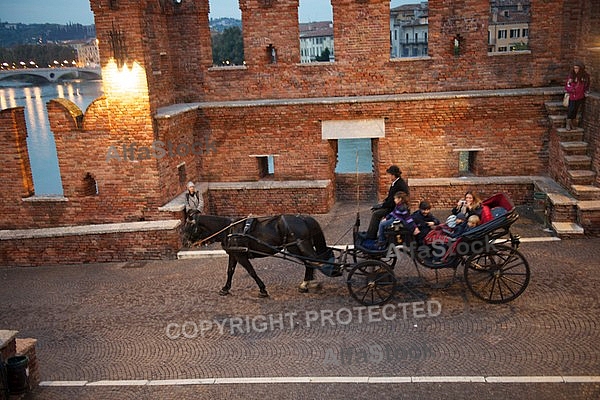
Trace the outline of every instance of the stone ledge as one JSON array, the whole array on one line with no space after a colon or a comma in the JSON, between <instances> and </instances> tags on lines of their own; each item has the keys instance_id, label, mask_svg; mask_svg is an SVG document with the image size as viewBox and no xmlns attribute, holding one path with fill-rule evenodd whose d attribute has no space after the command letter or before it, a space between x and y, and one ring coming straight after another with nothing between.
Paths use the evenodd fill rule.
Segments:
<instances>
[{"instance_id":1,"label":"stone ledge","mask_svg":"<svg viewBox=\"0 0 600 400\"><path fill-rule=\"evenodd\" d=\"M66 197L62 196L35 196L35 195L30 197L24 198L22 198L22 201L27 202L66 202L70 201Z\"/></svg>"},{"instance_id":2,"label":"stone ledge","mask_svg":"<svg viewBox=\"0 0 600 400\"><path fill-rule=\"evenodd\" d=\"M577 204L578 209L582 211L600 211L600 200L591 200L589 201L579 201Z\"/></svg>"},{"instance_id":3,"label":"stone ledge","mask_svg":"<svg viewBox=\"0 0 600 400\"><path fill-rule=\"evenodd\" d=\"M458 186L471 185L475 186L479 185L498 184L534 184L538 181L542 181L549 178L537 176L492 176L488 177L460 177L438 178L412 178L408 179L409 186L421 187L432 186Z\"/></svg>"},{"instance_id":4,"label":"stone ledge","mask_svg":"<svg viewBox=\"0 0 600 400\"><path fill-rule=\"evenodd\" d=\"M161 221L148 221L124 223L99 224L48 228L11 230L0 230L0 241L5 240L13 240L39 238L91 235L146 231L171 230L176 228L181 222L180 220L163 220Z\"/></svg>"},{"instance_id":5,"label":"stone ledge","mask_svg":"<svg viewBox=\"0 0 600 400\"><path fill-rule=\"evenodd\" d=\"M540 191L546 193L549 201L556 206L574 206L577 204L577 200L564 188L557 183L553 179L546 177L537 177L534 181L536 191Z\"/></svg>"},{"instance_id":6,"label":"stone ledge","mask_svg":"<svg viewBox=\"0 0 600 400\"><path fill-rule=\"evenodd\" d=\"M167 119L182 113L198 109L209 108L231 108L277 106L318 105L371 103L384 102L420 101L477 98L483 97L542 96L564 94L563 86L554 86L552 87L483 90L418 93L359 96L326 97L247 100L221 101L176 104L159 108L154 116L157 119Z\"/></svg>"},{"instance_id":7,"label":"stone ledge","mask_svg":"<svg viewBox=\"0 0 600 400\"><path fill-rule=\"evenodd\" d=\"M569 235L584 235L584 229L579 225L575 223L569 222L553 222L552 227L558 236Z\"/></svg>"},{"instance_id":8,"label":"stone ledge","mask_svg":"<svg viewBox=\"0 0 600 400\"><path fill-rule=\"evenodd\" d=\"M19 331L11 330L0 330L0 349L3 349L8 344L12 341L14 341Z\"/></svg>"}]
</instances>

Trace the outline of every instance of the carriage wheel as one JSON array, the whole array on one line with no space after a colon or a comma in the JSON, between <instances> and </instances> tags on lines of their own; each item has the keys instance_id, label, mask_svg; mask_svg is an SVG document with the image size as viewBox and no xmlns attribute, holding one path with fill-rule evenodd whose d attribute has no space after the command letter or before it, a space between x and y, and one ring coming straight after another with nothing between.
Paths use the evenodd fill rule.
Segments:
<instances>
[{"instance_id":1,"label":"carriage wheel","mask_svg":"<svg viewBox=\"0 0 600 400\"><path fill-rule=\"evenodd\" d=\"M350 294L359 302L364 305L369 306L382 304L390 300L393 296L396 290L396 278L391 268L384 262L377 260L365 260L355 265L350 271L348 275L347 283Z\"/></svg>"},{"instance_id":2,"label":"carriage wheel","mask_svg":"<svg viewBox=\"0 0 600 400\"><path fill-rule=\"evenodd\" d=\"M484 253L471 255L465 263L464 275L465 281L471 292L477 297L489 303L506 303L513 300L523 293L528 285L530 278L530 269L527 261L519 251L510 247L501 245L495 245L492 251Z\"/></svg>"}]
</instances>

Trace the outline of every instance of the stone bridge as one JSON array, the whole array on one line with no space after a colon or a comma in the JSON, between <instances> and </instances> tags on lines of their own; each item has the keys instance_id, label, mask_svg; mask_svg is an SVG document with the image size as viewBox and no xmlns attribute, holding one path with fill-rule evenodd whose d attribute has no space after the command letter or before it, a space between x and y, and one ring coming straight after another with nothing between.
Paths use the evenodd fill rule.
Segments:
<instances>
[{"instance_id":1,"label":"stone bridge","mask_svg":"<svg viewBox=\"0 0 600 400\"><path fill-rule=\"evenodd\" d=\"M67 67L62 68L32 68L8 70L4 70L0 71L0 80L2 80L18 76L38 76L44 78L50 82L54 82L67 75L72 75L78 78L101 78L101 68L89 68Z\"/></svg>"}]
</instances>

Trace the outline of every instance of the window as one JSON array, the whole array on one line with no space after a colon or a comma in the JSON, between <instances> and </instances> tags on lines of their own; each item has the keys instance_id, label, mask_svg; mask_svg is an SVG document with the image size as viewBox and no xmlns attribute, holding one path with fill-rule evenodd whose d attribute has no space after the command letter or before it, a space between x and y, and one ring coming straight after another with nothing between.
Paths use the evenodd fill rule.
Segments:
<instances>
[{"instance_id":1,"label":"window","mask_svg":"<svg viewBox=\"0 0 600 400\"><path fill-rule=\"evenodd\" d=\"M98 195L98 188L96 180L93 177L90 173L87 173L84 178L83 181L83 196L93 196Z\"/></svg>"},{"instance_id":2,"label":"window","mask_svg":"<svg viewBox=\"0 0 600 400\"><path fill-rule=\"evenodd\" d=\"M337 162L335 170L336 173L371 173L373 170L373 166L372 143L370 138L360 138L358 139L338 139L338 151Z\"/></svg>"},{"instance_id":3,"label":"window","mask_svg":"<svg viewBox=\"0 0 600 400\"><path fill-rule=\"evenodd\" d=\"M325 15L320 5L317 11L308 0L300 0L298 10L300 53L300 63L325 62L333 62L335 59L334 49L333 20L333 11L330 1L328 5L325 0Z\"/></svg>"},{"instance_id":4,"label":"window","mask_svg":"<svg viewBox=\"0 0 600 400\"><path fill-rule=\"evenodd\" d=\"M257 162L258 166L258 171L259 179L273 177L274 173L274 155L256 155Z\"/></svg>"},{"instance_id":5,"label":"window","mask_svg":"<svg viewBox=\"0 0 600 400\"><path fill-rule=\"evenodd\" d=\"M184 184L187 182L187 176L185 163L182 163L177 166L178 178L179 183L183 185Z\"/></svg>"},{"instance_id":6,"label":"window","mask_svg":"<svg viewBox=\"0 0 600 400\"><path fill-rule=\"evenodd\" d=\"M470 175L475 175L475 167L476 157L479 150L459 150L459 173L461 176Z\"/></svg>"},{"instance_id":7,"label":"window","mask_svg":"<svg viewBox=\"0 0 600 400\"><path fill-rule=\"evenodd\" d=\"M213 67L224 67L244 64L244 54L241 18L239 5L237 0L209 0L209 22L211 34ZM212 10L219 10L222 12L217 14ZM219 3L218 7L215 3Z\"/></svg>"},{"instance_id":8,"label":"window","mask_svg":"<svg viewBox=\"0 0 600 400\"><path fill-rule=\"evenodd\" d=\"M394 33L389 35L391 40L390 47L390 58L405 57L412 57L427 56L428 30L428 18L429 10L427 1L424 1L390 0L390 30Z\"/></svg>"},{"instance_id":9,"label":"window","mask_svg":"<svg viewBox=\"0 0 600 400\"><path fill-rule=\"evenodd\" d=\"M488 40L487 44L489 53L506 52L509 45L511 51L518 51L529 50L528 38L529 36L529 25L531 17L531 0L489 0L490 10L488 28ZM506 43L508 38L512 39L511 43Z\"/></svg>"}]
</instances>

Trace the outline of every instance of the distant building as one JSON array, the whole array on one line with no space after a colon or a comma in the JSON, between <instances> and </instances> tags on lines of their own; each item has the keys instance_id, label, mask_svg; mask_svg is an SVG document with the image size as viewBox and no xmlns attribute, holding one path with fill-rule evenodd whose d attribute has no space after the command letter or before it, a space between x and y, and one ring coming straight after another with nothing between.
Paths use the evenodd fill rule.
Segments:
<instances>
[{"instance_id":1,"label":"distant building","mask_svg":"<svg viewBox=\"0 0 600 400\"><path fill-rule=\"evenodd\" d=\"M307 63L320 61L316 59L321 56L327 48L329 51L329 61L331 62L335 61L333 29L333 23L330 21L320 21L322 22L301 23L299 24L300 36L300 55L301 63Z\"/></svg>"},{"instance_id":2,"label":"distant building","mask_svg":"<svg viewBox=\"0 0 600 400\"><path fill-rule=\"evenodd\" d=\"M95 68L100 67L100 57L97 43L97 39L92 39L85 42L71 42L70 45L75 48L77 52L78 58L77 62L79 67L84 67Z\"/></svg>"},{"instance_id":3,"label":"distant building","mask_svg":"<svg viewBox=\"0 0 600 400\"><path fill-rule=\"evenodd\" d=\"M531 5L530 0L490 0L490 16L488 30L488 52L492 53L497 52L503 52L521 50L527 50L529 47L528 43L529 35L529 26Z\"/></svg>"},{"instance_id":4,"label":"distant building","mask_svg":"<svg viewBox=\"0 0 600 400\"><path fill-rule=\"evenodd\" d=\"M390 54L391 58L408 57L415 57L426 56L428 53L428 1L416 4L408 4L392 8L390 11Z\"/></svg>"}]
</instances>

